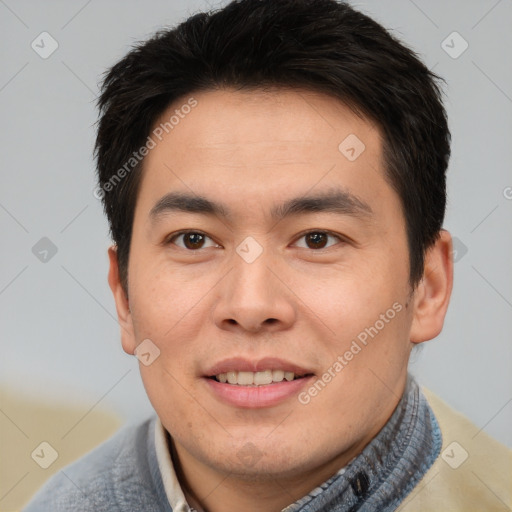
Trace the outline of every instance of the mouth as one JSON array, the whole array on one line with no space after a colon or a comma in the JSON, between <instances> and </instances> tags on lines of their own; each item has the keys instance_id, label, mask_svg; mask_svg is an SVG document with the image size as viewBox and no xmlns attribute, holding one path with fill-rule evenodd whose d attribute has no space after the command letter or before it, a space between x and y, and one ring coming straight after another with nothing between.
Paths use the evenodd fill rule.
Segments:
<instances>
[{"instance_id":1,"label":"mouth","mask_svg":"<svg viewBox=\"0 0 512 512\"><path fill-rule=\"evenodd\" d=\"M267 370L255 372L247 371L231 371L210 376L209 378L221 383L226 384L241 386L255 387L279 383L284 381L289 382L314 375L311 373L307 373L300 375L290 371L286 371L278 369L267 369Z\"/></svg>"},{"instance_id":2,"label":"mouth","mask_svg":"<svg viewBox=\"0 0 512 512\"><path fill-rule=\"evenodd\" d=\"M256 361L243 358L235 358L222 361L209 369L204 377L204 381L217 400L239 408L255 408L275 406L299 393L314 377L314 372L290 362L275 358L266 358Z\"/></svg>"}]
</instances>

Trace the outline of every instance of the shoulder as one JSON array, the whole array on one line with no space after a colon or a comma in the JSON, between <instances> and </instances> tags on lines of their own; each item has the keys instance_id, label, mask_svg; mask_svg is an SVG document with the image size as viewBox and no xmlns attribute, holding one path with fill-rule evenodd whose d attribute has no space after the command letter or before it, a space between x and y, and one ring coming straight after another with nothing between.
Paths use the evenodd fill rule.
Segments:
<instances>
[{"instance_id":1,"label":"shoulder","mask_svg":"<svg viewBox=\"0 0 512 512\"><path fill-rule=\"evenodd\" d=\"M131 505L142 503L152 504L153 488L147 454L148 444L151 440L151 431L154 425L155 418L151 418L137 425L126 426L91 452L61 470L48 481L24 510L24 512L57 512L72 511L118 512L131 509ZM159 510L156 508L148 508L144 510Z\"/></svg>"},{"instance_id":2,"label":"shoulder","mask_svg":"<svg viewBox=\"0 0 512 512\"><path fill-rule=\"evenodd\" d=\"M427 388L420 387L434 414L442 433L442 448L440 454L430 469L397 510L401 512L425 512L443 510L449 510L454 512L478 509L489 511L497 511L512 507L512 498L510 482L512 481L512 450L492 438L463 415L454 409Z\"/></svg>"}]
</instances>

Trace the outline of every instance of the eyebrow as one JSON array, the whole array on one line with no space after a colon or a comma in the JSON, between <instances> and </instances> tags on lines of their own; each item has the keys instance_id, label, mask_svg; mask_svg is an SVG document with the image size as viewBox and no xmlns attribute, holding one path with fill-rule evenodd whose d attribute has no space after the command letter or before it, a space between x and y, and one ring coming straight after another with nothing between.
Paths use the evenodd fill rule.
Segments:
<instances>
[{"instance_id":1,"label":"eyebrow","mask_svg":"<svg viewBox=\"0 0 512 512\"><path fill-rule=\"evenodd\" d=\"M341 189L334 189L324 192L290 199L281 204L274 207L271 211L271 217L275 220L281 220L287 217L309 213L324 212L357 217L372 217L373 211L368 204L349 192ZM228 207L220 203L196 194L192 195L182 192L171 192L160 198L150 211L149 216L152 222L156 222L161 217L172 212L184 212L215 216L231 219L233 216Z\"/></svg>"}]
</instances>

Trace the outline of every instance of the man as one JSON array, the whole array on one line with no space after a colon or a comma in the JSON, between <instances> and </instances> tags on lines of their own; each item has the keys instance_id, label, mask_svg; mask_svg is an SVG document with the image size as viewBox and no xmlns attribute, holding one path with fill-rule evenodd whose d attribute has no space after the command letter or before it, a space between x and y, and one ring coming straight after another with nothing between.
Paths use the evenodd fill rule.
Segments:
<instances>
[{"instance_id":1,"label":"man","mask_svg":"<svg viewBox=\"0 0 512 512\"><path fill-rule=\"evenodd\" d=\"M170 511L282 511L501 510L510 502L508 456L503 447L476 428L433 396L427 398L407 369L411 348L440 334L451 294L453 273L451 236L443 229L450 136L436 78L410 51L370 18L335 0L241 0L211 14L201 13L141 44L108 71L102 89L96 150L99 184L96 194L103 200L115 245L109 249L109 283L114 295L124 351L139 358L142 381L157 415L139 426L127 428L48 483L26 512L47 510ZM472 473L483 474L492 491L469 480Z\"/></svg>"}]
</instances>

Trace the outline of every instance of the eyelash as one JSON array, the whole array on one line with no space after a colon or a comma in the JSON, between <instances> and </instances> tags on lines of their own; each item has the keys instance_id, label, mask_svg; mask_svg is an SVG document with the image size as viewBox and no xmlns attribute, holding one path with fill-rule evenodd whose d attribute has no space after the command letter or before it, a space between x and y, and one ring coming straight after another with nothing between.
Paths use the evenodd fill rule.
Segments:
<instances>
[{"instance_id":1,"label":"eyelash","mask_svg":"<svg viewBox=\"0 0 512 512\"><path fill-rule=\"evenodd\" d=\"M182 235L187 234L198 234L206 237L213 241L213 239L203 232L198 230L183 230L172 234L169 236L165 242L165 245L169 245L173 243L175 239ZM346 242L346 240L341 236L330 231L315 229L314 230L310 230L300 234L296 240L297 241L309 234L313 233L318 234L324 234L332 237L338 239L339 242ZM320 252L329 249L334 246L329 246L329 247L318 249L309 249L316 252ZM204 248L201 248L194 250L181 247L179 249L183 249L189 252L197 252Z\"/></svg>"}]
</instances>

